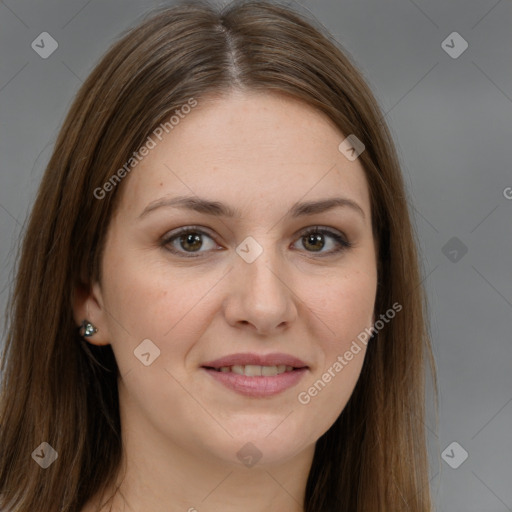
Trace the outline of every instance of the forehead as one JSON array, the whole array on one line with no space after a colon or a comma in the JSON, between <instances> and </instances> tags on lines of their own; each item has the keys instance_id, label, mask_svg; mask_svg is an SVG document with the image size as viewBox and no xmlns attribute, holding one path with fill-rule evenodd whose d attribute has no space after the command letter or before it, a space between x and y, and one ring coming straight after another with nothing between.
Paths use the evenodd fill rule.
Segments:
<instances>
[{"instance_id":1,"label":"forehead","mask_svg":"<svg viewBox=\"0 0 512 512\"><path fill-rule=\"evenodd\" d=\"M196 195L214 200L220 200L250 214L274 211L278 212L295 202L342 195L358 202L369 215L370 207L365 172L359 160L350 161L339 151L338 146L345 137L328 117L306 104L281 95L237 92L221 98L198 100L198 105L187 114L182 116L169 133L164 134L161 141L154 137L156 145L131 172L124 186L120 208L128 215L140 213L148 203L164 196Z\"/></svg>"}]
</instances>

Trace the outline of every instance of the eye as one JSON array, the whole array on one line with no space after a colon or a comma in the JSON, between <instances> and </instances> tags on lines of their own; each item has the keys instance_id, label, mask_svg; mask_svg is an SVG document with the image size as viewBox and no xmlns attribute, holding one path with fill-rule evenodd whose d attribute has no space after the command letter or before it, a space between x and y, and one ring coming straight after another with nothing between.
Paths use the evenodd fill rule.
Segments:
<instances>
[{"instance_id":1,"label":"eye","mask_svg":"<svg viewBox=\"0 0 512 512\"><path fill-rule=\"evenodd\" d=\"M352 247L352 244L339 233L328 229L315 226L308 229L302 233L300 240L303 244L304 247L309 247L313 250L309 250L306 252L314 252L321 253L322 257L338 253ZM334 246L334 248L326 251L320 252L327 246ZM331 238L331 244L324 242L325 237Z\"/></svg>"},{"instance_id":2,"label":"eye","mask_svg":"<svg viewBox=\"0 0 512 512\"><path fill-rule=\"evenodd\" d=\"M208 251L200 251L204 246L203 237L210 239L210 250L215 248L216 245L211 236L201 229L194 226L186 226L168 234L162 241L161 245L174 254L180 255L184 257L198 257L203 253ZM313 252L320 253L322 257L338 253L353 246L339 233L328 229L315 226L303 231L299 240L303 242L303 246L311 248L306 252ZM335 247L326 251L322 251L325 247L330 245ZM330 244L325 242L326 237L331 239Z\"/></svg>"},{"instance_id":3,"label":"eye","mask_svg":"<svg viewBox=\"0 0 512 512\"><path fill-rule=\"evenodd\" d=\"M213 239L204 231L194 226L186 226L188 227L183 227L171 233L162 240L162 245L172 253L182 255L185 257L199 257L192 253L200 253L206 251L200 251L204 244L203 245L202 237L206 237L213 242ZM211 249L217 244L213 243Z\"/></svg>"}]
</instances>

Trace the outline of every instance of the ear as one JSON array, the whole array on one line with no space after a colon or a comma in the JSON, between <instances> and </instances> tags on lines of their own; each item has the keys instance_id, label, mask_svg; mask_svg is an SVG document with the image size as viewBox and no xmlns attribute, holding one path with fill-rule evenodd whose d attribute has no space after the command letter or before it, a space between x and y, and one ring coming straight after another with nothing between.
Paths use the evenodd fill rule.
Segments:
<instances>
[{"instance_id":1,"label":"ear","mask_svg":"<svg viewBox=\"0 0 512 512\"><path fill-rule=\"evenodd\" d=\"M102 292L99 284L95 283L91 285L78 284L73 291L72 303L73 315L77 326L81 325L83 320L86 319L96 327L98 331L90 337L84 339L88 342L95 345L106 345L110 344L110 339L107 320L108 314L103 304Z\"/></svg>"}]
</instances>

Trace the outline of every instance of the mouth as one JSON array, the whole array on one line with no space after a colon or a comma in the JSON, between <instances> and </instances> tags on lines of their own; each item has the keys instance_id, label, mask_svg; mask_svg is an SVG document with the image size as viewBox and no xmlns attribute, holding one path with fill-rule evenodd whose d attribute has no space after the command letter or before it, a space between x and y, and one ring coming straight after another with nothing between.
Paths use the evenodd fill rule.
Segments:
<instances>
[{"instance_id":1,"label":"mouth","mask_svg":"<svg viewBox=\"0 0 512 512\"><path fill-rule=\"evenodd\" d=\"M259 398L273 396L286 390L296 385L310 368L303 361L287 354L271 354L267 355L247 354L235 354L203 364L201 368L217 381L234 392L247 396Z\"/></svg>"},{"instance_id":2,"label":"mouth","mask_svg":"<svg viewBox=\"0 0 512 512\"><path fill-rule=\"evenodd\" d=\"M278 365L266 366L249 364L247 365L239 365L216 367L212 367L204 366L203 368L223 373L233 373L239 375L244 375L250 377L271 377L296 370L303 369L287 365Z\"/></svg>"}]
</instances>

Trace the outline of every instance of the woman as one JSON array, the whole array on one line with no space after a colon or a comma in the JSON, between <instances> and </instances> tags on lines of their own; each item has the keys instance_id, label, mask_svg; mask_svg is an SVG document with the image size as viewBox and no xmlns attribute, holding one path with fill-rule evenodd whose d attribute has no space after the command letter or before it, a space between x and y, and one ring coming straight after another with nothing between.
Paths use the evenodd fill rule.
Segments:
<instances>
[{"instance_id":1,"label":"woman","mask_svg":"<svg viewBox=\"0 0 512 512\"><path fill-rule=\"evenodd\" d=\"M164 9L134 29L109 50L79 91L62 128L38 194L23 242L2 367L0 508L15 511L243 511L431 511L424 422L425 362L435 372L425 319L425 303L403 181L393 143L373 95L352 63L320 30L288 8L264 2L235 3L218 12L206 3L195 2Z\"/></svg>"}]
</instances>

